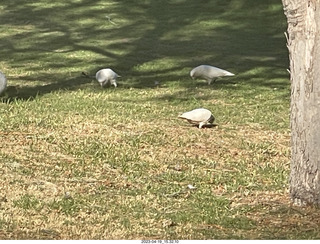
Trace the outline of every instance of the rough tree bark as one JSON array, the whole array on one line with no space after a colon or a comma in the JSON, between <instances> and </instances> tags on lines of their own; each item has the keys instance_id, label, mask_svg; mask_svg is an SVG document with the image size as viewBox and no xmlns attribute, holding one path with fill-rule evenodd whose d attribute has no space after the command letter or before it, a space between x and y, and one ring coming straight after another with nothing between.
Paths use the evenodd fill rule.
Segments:
<instances>
[{"instance_id":1,"label":"rough tree bark","mask_svg":"<svg viewBox=\"0 0 320 244\"><path fill-rule=\"evenodd\" d=\"M290 194L293 201L297 204L305 204L320 205L320 180L319 176L320 162L320 38L320 0L282 0L285 14L287 17L288 26L287 43L289 52L291 81L291 153Z\"/></svg>"}]
</instances>

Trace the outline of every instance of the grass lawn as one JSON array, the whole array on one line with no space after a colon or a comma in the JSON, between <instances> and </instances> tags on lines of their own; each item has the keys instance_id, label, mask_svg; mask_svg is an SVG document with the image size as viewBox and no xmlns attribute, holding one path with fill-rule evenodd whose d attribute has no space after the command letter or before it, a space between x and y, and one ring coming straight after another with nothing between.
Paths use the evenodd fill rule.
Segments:
<instances>
[{"instance_id":1,"label":"grass lawn","mask_svg":"<svg viewBox=\"0 0 320 244\"><path fill-rule=\"evenodd\" d=\"M288 192L290 150L289 111L290 87L288 71L288 54L285 41L286 22L280 0L223 0L105 1L75 0L67 1L29 0L19 4L9 0L2 0L0 4L0 69L8 78L8 89L0 99L0 239L320 239L319 222L320 210L308 207L300 208L291 205ZM178 114L199 107L210 109L216 118L216 127L199 129L177 118ZM219 79L209 86L204 80L192 80L189 75L190 70L200 64L210 64L227 70L237 75ZM110 67L121 76L116 87L101 88L96 80L83 76L82 71L94 75L98 69Z\"/></svg>"}]
</instances>

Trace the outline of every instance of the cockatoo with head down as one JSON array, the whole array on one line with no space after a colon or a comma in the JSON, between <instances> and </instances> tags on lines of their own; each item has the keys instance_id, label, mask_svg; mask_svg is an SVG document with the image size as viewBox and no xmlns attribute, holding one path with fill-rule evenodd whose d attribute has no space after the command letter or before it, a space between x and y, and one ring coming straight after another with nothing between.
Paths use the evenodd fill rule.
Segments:
<instances>
[{"instance_id":1,"label":"cockatoo with head down","mask_svg":"<svg viewBox=\"0 0 320 244\"><path fill-rule=\"evenodd\" d=\"M229 76L234 76L234 74L230 72L213 66L207 65L200 65L191 70L190 75L192 78L192 79L200 77L208 81L209 86L213 80L214 82L218 77Z\"/></svg>"},{"instance_id":2,"label":"cockatoo with head down","mask_svg":"<svg viewBox=\"0 0 320 244\"><path fill-rule=\"evenodd\" d=\"M7 80L5 76L1 71L0 74L0 95L4 92L7 86Z\"/></svg>"},{"instance_id":3,"label":"cockatoo with head down","mask_svg":"<svg viewBox=\"0 0 320 244\"><path fill-rule=\"evenodd\" d=\"M117 87L117 85L116 81L118 77L121 77L111 69L109 68L99 70L96 74L96 78L97 80L100 84L103 87L109 83L115 87Z\"/></svg>"},{"instance_id":4,"label":"cockatoo with head down","mask_svg":"<svg viewBox=\"0 0 320 244\"><path fill-rule=\"evenodd\" d=\"M207 109L203 108L198 108L184 113L177 117L187 120L189 123L193 124L198 125L199 128L201 128L205 125L212 124L215 119L211 112Z\"/></svg>"}]
</instances>

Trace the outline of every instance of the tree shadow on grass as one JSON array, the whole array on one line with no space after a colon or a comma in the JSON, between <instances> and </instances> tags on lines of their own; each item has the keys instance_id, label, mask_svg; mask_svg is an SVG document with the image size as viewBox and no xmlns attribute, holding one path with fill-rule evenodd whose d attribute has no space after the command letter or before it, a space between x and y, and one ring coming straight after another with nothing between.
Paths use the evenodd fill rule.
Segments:
<instances>
[{"instance_id":1,"label":"tree shadow on grass","mask_svg":"<svg viewBox=\"0 0 320 244\"><path fill-rule=\"evenodd\" d=\"M163 84L179 81L179 85L186 88L190 86L189 71L195 66L206 63L226 69L237 75L227 80L232 83L245 82L255 87L273 85L276 78L280 87L288 87L286 69L288 65L287 54L283 32L286 26L281 4L276 0L269 0L257 2L253 0L205 0L197 1L175 0L157 1L153 0L137 2L121 1L98 2L89 0L79 2L43 3L31 1L18 5L9 0L5 0L0 4L3 10L0 14L4 34L0 35L0 55L5 63L5 71L9 72L8 80L19 86L18 99L27 99L61 89L71 90L80 88L93 81L81 76L82 70L94 74L100 68L111 67L122 76L123 87L147 88L157 81ZM225 89L232 89L232 86L225 86ZM16 70L12 74L11 69Z\"/></svg>"}]
</instances>

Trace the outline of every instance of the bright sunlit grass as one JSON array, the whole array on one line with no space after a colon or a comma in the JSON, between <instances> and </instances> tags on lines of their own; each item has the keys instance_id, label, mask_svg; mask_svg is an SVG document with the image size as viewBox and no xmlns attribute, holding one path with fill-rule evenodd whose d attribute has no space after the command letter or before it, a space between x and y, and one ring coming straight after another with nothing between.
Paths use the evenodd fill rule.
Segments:
<instances>
[{"instance_id":1,"label":"bright sunlit grass","mask_svg":"<svg viewBox=\"0 0 320 244\"><path fill-rule=\"evenodd\" d=\"M30 1L18 5L5 0L0 3L0 19L2 24L0 35L0 70L6 74L9 86L0 103L0 170L2 174L0 181L0 239L275 239L318 238L317 226L317 210L307 208L298 210L290 205L288 194L289 158L289 89L287 53L283 32L286 27L280 1L187 1L181 0L159 1L69 1L61 3ZM234 77L220 79L208 86L204 81L189 78L190 69L200 64L211 64L235 73ZM215 116L217 127L199 129L177 118L178 114L199 107L209 108ZM92 77L98 69L107 67L112 68L123 77L118 79L119 86L102 89L95 80L81 75L87 71Z\"/></svg>"}]
</instances>

